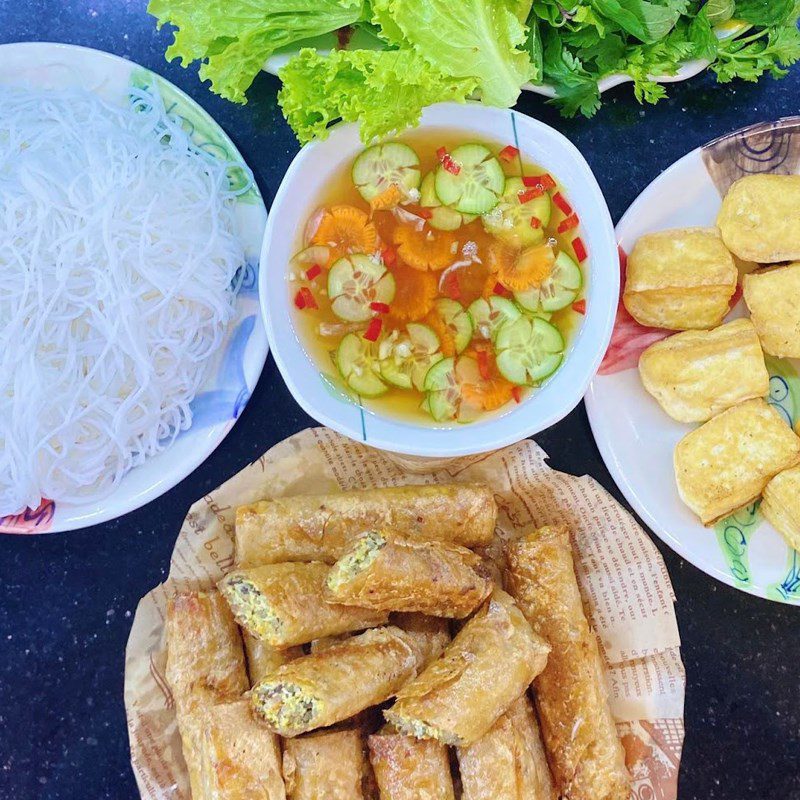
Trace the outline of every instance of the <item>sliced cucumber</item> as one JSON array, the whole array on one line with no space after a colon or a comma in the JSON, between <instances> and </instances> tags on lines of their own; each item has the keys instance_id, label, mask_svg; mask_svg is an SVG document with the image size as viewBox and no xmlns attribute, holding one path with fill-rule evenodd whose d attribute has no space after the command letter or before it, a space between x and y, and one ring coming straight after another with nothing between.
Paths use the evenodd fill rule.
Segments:
<instances>
[{"instance_id":1,"label":"sliced cucumber","mask_svg":"<svg viewBox=\"0 0 800 800\"><path fill-rule=\"evenodd\" d=\"M428 326L418 323L409 323L406 328L408 336L387 339L382 342L379 350L381 375L387 381L402 388L415 388L422 391L425 378L430 368L445 357L439 350L440 343L436 333Z\"/></svg>"},{"instance_id":2,"label":"sliced cucumber","mask_svg":"<svg viewBox=\"0 0 800 800\"><path fill-rule=\"evenodd\" d=\"M358 394L365 397L376 397L386 392L388 388L381 378L377 370L377 364L373 344L357 334L352 333L343 337L337 349L335 359L337 367L348 386Z\"/></svg>"},{"instance_id":3,"label":"sliced cucumber","mask_svg":"<svg viewBox=\"0 0 800 800\"><path fill-rule=\"evenodd\" d=\"M422 385L427 392L426 400L424 404L435 421L453 420L457 415L460 398L460 394L455 371L455 359L451 357L440 361L429 370Z\"/></svg>"},{"instance_id":4,"label":"sliced cucumber","mask_svg":"<svg viewBox=\"0 0 800 800\"><path fill-rule=\"evenodd\" d=\"M452 356L442 360L429 369L423 382L423 387L424 391L443 390L451 385L455 385L455 374L454 370L455 360Z\"/></svg>"},{"instance_id":5,"label":"sliced cucumber","mask_svg":"<svg viewBox=\"0 0 800 800\"><path fill-rule=\"evenodd\" d=\"M433 172L429 172L423 179L420 188L420 205L431 210L431 216L428 221L432 228L449 231L458 229L463 224L467 224L475 219L475 215L463 214L448 206L443 206L435 191L435 176Z\"/></svg>"},{"instance_id":6,"label":"sliced cucumber","mask_svg":"<svg viewBox=\"0 0 800 800\"><path fill-rule=\"evenodd\" d=\"M435 190L439 199L444 205L453 207L458 211L469 214L483 214L489 212L497 203L505 185L505 176L499 161L493 156L488 148L478 144L465 144L454 149L450 154L450 159L458 168L457 175L440 165L435 172Z\"/></svg>"},{"instance_id":7,"label":"sliced cucumber","mask_svg":"<svg viewBox=\"0 0 800 800\"><path fill-rule=\"evenodd\" d=\"M515 299L525 309L534 313L543 312L554 312L566 307L575 300L583 284L583 278L581 270L577 263L566 253L561 252L556 258L553 268L550 274L541 285L524 291L515 293Z\"/></svg>"},{"instance_id":8,"label":"sliced cucumber","mask_svg":"<svg viewBox=\"0 0 800 800\"><path fill-rule=\"evenodd\" d=\"M332 309L337 316L347 321L356 322L366 321L375 315L369 304L374 302L389 304L394 298L396 287L393 275L387 271L384 265L364 255L357 255L346 256L336 261L329 271L327 289Z\"/></svg>"},{"instance_id":9,"label":"sliced cucumber","mask_svg":"<svg viewBox=\"0 0 800 800\"><path fill-rule=\"evenodd\" d=\"M461 353L467 346L472 339L474 328L469 312L457 301L446 298L441 298L435 302L436 311L453 334L456 352Z\"/></svg>"},{"instance_id":10,"label":"sliced cucumber","mask_svg":"<svg viewBox=\"0 0 800 800\"><path fill-rule=\"evenodd\" d=\"M517 305L512 300L493 294L489 299L479 298L470 305L468 310L473 322L475 335L483 339L493 340L501 325L508 321L512 321L518 318L522 313Z\"/></svg>"},{"instance_id":11,"label":"sliced cucumber","mask_svg":"<svg viewBox=\"0 0 800 800\"><path fill-rule=\"evenodd\" d=\"M397 185L403 193L408 193L419 186L421 177L419 167L419 158L413 149L407 145L397 142L391 142L372 146L366 149L355 160L352 170L352 180L363 198L368 202L387 191L393 185Z\"/></svg>"},{"instance_id":12,"label":"sliced cucumber","mask_svg":"<svg viewBox=\"0 0 800 800\"><path fill-rule=\"evenodd\" d=\"M561 364L565 346L564 340L559 330L549 323L539 318L522 317L506 324L499 330L495 344L497 351L496 359L498 370L508 380L518 385L536 385L554 372Z\"/></svg>"},{"instance_id":13,"label":"sliced cucumber","mask_svg":"<svg viewBox=\"0 0 800 800\"><path fill-rule=\"evenodd\" d=\"M483 215L482 222L486 230L508 244L522 248L541 242L545 237L544 227L549 223L552 209L550 196L546 193L524 203L520 203L520 193L527 190L519 176L506 179L503 194L498 204L489 212ZM531 222L535 217L541 224L537 227L532 227Z\"/></svg>"}]
</instances>

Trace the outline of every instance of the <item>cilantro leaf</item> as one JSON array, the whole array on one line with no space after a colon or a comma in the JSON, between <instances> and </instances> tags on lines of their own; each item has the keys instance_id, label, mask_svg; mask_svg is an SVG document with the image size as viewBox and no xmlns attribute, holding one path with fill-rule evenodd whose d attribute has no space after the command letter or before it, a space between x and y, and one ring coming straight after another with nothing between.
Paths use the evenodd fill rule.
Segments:
<instances>
[{"instance_id":1,"label":"cilantro leaf","mask_svg":"<svg viewBox=\"0 0 800 800\"><path fill-rule=\"evenodd\" d=\"M788 67L800 60L800 32L794 22L778 28L762 30L741 38L720 42L716 61L712 66L720 83L725 83L737 78L754 82L767 72L777 78L786 76Z\"/></svg>"}]
</instances>

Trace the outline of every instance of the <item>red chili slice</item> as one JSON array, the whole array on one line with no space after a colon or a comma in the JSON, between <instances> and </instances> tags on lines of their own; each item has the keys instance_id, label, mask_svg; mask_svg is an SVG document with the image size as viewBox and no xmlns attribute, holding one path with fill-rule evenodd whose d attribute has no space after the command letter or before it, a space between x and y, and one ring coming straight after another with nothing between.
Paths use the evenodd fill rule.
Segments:
<instances>
[{"instance_id":1,"label":"red chili slice","mask_svg":"<svg viewBox=\"0 0 800 800\"><path fill-rule=\"evenodd\" d=\"M381 256L383 261L386 266L390 268L396 266L397 259L396 256L396 252L393 248L389 247L385 247L381 252Z\"/></svg>"},{"instance_id":2,"label":"red chili slice","mask_svg":"<svg viewBox=\"0 0 800 800\"><path fill-rule=\"evenodd\" d=\"M480 375L482 379L488 381L491 377L488 354L485 350L477 350L477 362Z\"/></svg>"},{"instance_id":3,"label":"red chili slice","mask_svg":"<svg viewBox=\"0 0 800 800\"><path fill-rule=\"evenodd\" d=\"M306 272L306 278L309 280L313 280L322 273L322 267L318 264L313 264Z\"/></svg>"},{"instance_id":4,"label":"red chili slice","mask_svg":"<svg viewBox=\"0 0 800 800\"><path fill-rule=\"evenodd\" d=\"M449 157L447 150L443 145L437 149L436 154L439 161L443 162L446 157Z\"/></svg>"},{"instance_id":5,"label":"red chili slice","mask_svg":"<svg viewBox=\"0 0 800 800\"><path fill-rule=\"evenodd\" d=\"M427 208L421 207L417 209L416 214L420 217L424 219L429 219L433 216L433 212Z\"/></svg>"},{"instance_id":6,"label":"red chili slice","mask_svg":"<svg viewBox=\"0 0 800 800\"><path fill-rule=\"evenodd\" d=\"M519 386L515 386L511 389L512 396L517 404L521 403L522 399L522 388Z\"/></svg>"},{"instance_id":7,"label":"red chili slice","mask_svg":"<svg viewBox=\"0 0 800 800\"><path fill-rule=\"evenodd\" d=\"M557 229L558 233L564 233L575 228L579 225L579 219L577 215L573 213L565 218L559 225Z\"/></svg>"},{"instance_id":8,"label":"red chili slice","mask_svg":"<svg viewBox=\"0 0 800 800\"><path fill-rule=\"evenodd\" d=\"M303 295L304 303L305 307L313 309L317 309L318 305L311 291L308 287L302 287L299 292Z\"/></svg>"},{"instance_id":9,"label":"red chili slice","mask_svg":"<svg viewBox=\"0 0 800 800\"><path fill-rule=\"evenodd\" d=\"M512 292L502 285L501 283L497 282L493 288L493 294L498 295L504 297L511 297Z\"/></svg>"},{"instance_id":10,"label":"red chili slice","mask_svg":"<svg viewBox=\"0 0 800 800\"><path fill-rule=\"evenodd\" d=\"M498 155L499 159L507 163L511 161L519 155L519 149L511 145L508 145L501 150Z\"/></svg>"},{"instance_id":11,"label":"red chili slice","mask_svg":"<svg viewBox=\"0 0 800 800\"><path fill-rule=\"evenodd\" d=\"M454 175L459 174L461 169L460 165L453 160L448 154L442 161L442 165L444 169Z\"/></svg>"},{"instance_id":12,"label":"red chili slice","mask_svg":"<svg viewBox=\"0 0 800 800\"><path fill-rule=\"evenodd\" d=\"M586 311L586 302L584 298L573 303L572 306L573 310L581 314L585 315Z\"/></svg>"},{"instance_id":13,"label":"red chili slice","mask_svg":"<svg viewBox=\"0 0 800 800\"><path fill-rule=\"evenodd\" d=\"M522 204L526 203L544 194L544 190L540 187L531 187L519 192L518 195L519 202Z\"/></svg>"},{"instance_id":14,"label":"red chili slice","mask_svg":"<svg viewBox=\"0 0 800 800\"><path fill-rule=\"evenodd\" d=\"M543 191L547 191L553 188L555 188L556 184L555 180L548 174L544 174L537 176L526 176L522 177L523 183L526 187L540 187Z\"/></svg>"},{"instance_id":15,"label":"red chili slice","mask_svg":"<svg viewBox=\"0 0 800 800\"><path fill-rule=\"evenodd\" d=\"M457 272L450 272L445 278L442 287L443 293L452 300L459 300L461 297L461 292Z\"/></svg>"},{"instance_id":16,"label":"red chili slice","mask_svg":"<svg viewBox=\"0 0 800 800\"><path fill-rule=\"evenodd\" d=\"M296 294L294 298L294 303L297 308L301 310L305 308L306 304L304 294L301 288Z\"/></svg>"},{"instance_id":17,"label":"red chili slice","mask_svg":"<svg viewBox=\"0 0 800 800\"><path fill-rule=\"evenodd\" d=\"M553 203L563 212L565 216L569 216L573 214L573 209L569 203L559 191L553 197Z\"/></svg>"},{"instance_id":18,"label":"red chili slice","mask_svg":"<svg viewBox=\"0 0 800 800\"><path fill-rule=\"evenodd\" d=\"M539 229L542 225L541 220L536 217L531 217L530 222L530 226L535 229Z\"/></svg>"},{"instance_id":19,"label":"red chili slice","mask_svg":"<svg viewBox=\"0 0 800 800\"><path fill-rule=\"evenodd\" d=\"M379 338L383 323L380 318L373 318L369 324L363 336L364 339L374 342Z\"/></svg>"},{"instance_id":20,"label":"red chili slice","mask_svg":"<svg viewBox=\"0 0 800 800\"><path fill-rule=\"evenodd\" d=\"M582 237L576 237L572 243L575 254L579 264L586 260L588 254L585 246L581 238Z\"/></svg>"},{"instance_id":21,"label":"red chili slice","mask_svg":"<svg viewBox=\"0 0 800 800\"><path fill-rule=\"evenodd\" d=\"M382 302L374 301L370 303L370 309L383 314L389 313L390 309L389 305Z\"/></svg>"}]
</instances>

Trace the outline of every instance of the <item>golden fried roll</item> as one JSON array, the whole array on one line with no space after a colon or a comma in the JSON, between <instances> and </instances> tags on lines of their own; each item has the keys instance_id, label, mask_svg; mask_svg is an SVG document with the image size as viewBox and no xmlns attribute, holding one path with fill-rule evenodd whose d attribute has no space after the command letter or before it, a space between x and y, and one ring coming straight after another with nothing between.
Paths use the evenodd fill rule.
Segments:
<instances>
[{"instance_id":1,"label":"golden fried roll","mask_svg":"<svg viewBox=\"0 0 800 800\"><path fill-rule=\"evenodd\" d=\"M417 649L420 662L420 671L432 661L440 656L451 640L448 622L444 619L417 613L407 613L399 612L390 615L390 623L398 627L404 631Z\"/></svg>"},{"instance_id":2,"label":"golden fried roll","mask_svg":"<svg viewBox=\"0 0 800 800\"><path fill-rule=\"evenodd\" d=\"M245 630L276 648L304 644L316 639L381 625L387 621L389 614L374 610L326 602L323 598L329 567L322 562L300 563L288 562L237 570L230 573L218 583L218 588L229 604L236 620Z\"/></svg>"},{"instance_id":3,"label":"golden fried roll","mask_svg":"<svg viewBox=\"0 0 800 800\"><path fill-rule=\"evenodd\" d=\"M323 561L332 564L342 555L351 542L367 530L388 529L395 535L426 541L443 541L468 547L489 543L493 538L497 513L496 505L491 489L483 484L453 484L392 487L346 492L328 495L286 497L263 501L237 509L235 539L237 565L252 565L290 561Z\"/></svg>"},{"instance_id":4,"label":"golden fried roll","mask_svg":"<svg viewBox=\"0 0 800 800\"><path fill-rule=\"evenodd\" d=\"M380 732L369 737L368 741L371 764L379 790L379 800L454 800L455 795L446 746L434 740L421 740L395 732L391 726L384 726Z\"/></svg>"},{"instance_id":5,"label":"golden fried roll","mask_svg":"<svg viewBox=\"0 0 800 800\"><path fill-rule=\"evenodd\" d=\"M716 229L689 228L662 231L642 236L637 242L628 259L626 283L623 296L624 305L632 316L642 325L673 330L706 329L719 325L729 310L729 304L737 287L738 271L732 256L725 247Z\"/></svg>"},{"instance_id":6,"label":"golden fried roll","mask_svg":"<svg viewBox=\"0 0 800 800\"><path fill-rule=\"evenodd\" d=\"M717 222L725 244L731 252L743 260L761 263L773 263L800 259L800 218L797 213L800 206L800 175L757 174L744 177L734 183L723 201Z\"/></svg>"},{"instance_id":7,"label":"golden fried roll","mask_svg":"<svg viewBox=\"0 0 800 800\"><path fill-rule=\"evenodd\" d=\"M174 595L168 602L166 620L167 658L165 676L175 702L176 715L193 796L200 799L202 782L202 736L206 728L204 716L206 709L213 704L239 699L249 686L240 634L229 609L223 598L215 592L186 592Z\"/></svg>"},{"instance_id":8,"label":"golden fried roll","mask_svg":"<svg viewBox=\"0 0 800 800\"><path fill-rule=\"evenodd\" d=\"M795 467L778 474L768 483L763 493L763 501L760 508L766 518L783 537L791 548L800 550L800 467Z\"/></svg>"},{"instance_id":9,"label":"golden fried roll","mask_svg":"<svg viewBox=\"0 0 800 800\"><path fill-rule=\"evenodd\" d=\"M279 666L304 655L304 650L300 646L278 649L244 631L243 637L247 659L248 672L251 685L256 684Z\"/></svg>"},{"instance_id":10,"label":"golden fried roll","mask_svg":"<svg viewBox=\"0 0 800 800\"><path fill-rule=\"evenodd\" d=\"M499 718L488 732L472 745L457 749L459 767L463 789L462 800L555 800L557 796L548 764L537 719L526 692Z\"/></svg>"},{"instance_id":11,"label":"golden fried roll","mask_svg":"<svg viewBox=\"0 0 800 800\"><path fill-rule=\"evenodd\" d=\"M392 539L377 531L370 531L355 541L329 571L325 586L325 598L329 601L379 610L418 612L439 617L465 618L486 599L492 590L492 581L485 573L481 558L469 549L441 542L422 542L406 539Z\"/></svg>"},{"instance_id":12,"label":"golden fried roll","mask_svg":"<svg viewBox=\"0 0 800 800\"><path fill-rule=\"evenodd\" d=\"M561 796L570 800L630 800L630 782L623 751L609 706L607 680L597 641L585 615L575 573L569 535L565 527L544 527L510 544L507 549L509 589L533 627L552 647L546 667L534 682L535 696L544 742L557 790Z\"/></svg>"},{"instance_id":13,"label":"golden fried roll","mask_svg":"<svg viewBox=\"0 0 800 800\"><path fill-rule=\"evenodd\" d=\"M420 652L412 639L397 627L389 626L373 629L316 653L310 654L280 667L253 689L251 699L255 710L274 731L286 738L345 720L366 708L383 702L393 696L403 684L415 676L421 662Z\"/></svg>"},{"instance_id":14,"label":"golden fried roll","mask_svg":"<svg viewBox=\"0 0 800 800\"><path fill-rule=\"evenodd\" d=\"M682 500L700 518L704 525L711 525L758 498L770 480L780 472L800 463L800 440L777 411L762 399L753 399L740 404L722 413L684 437L677 445L674 454L674 465L678 490Z\"/></svg>"},{"instance_id":15,"label":"golden fried roll","mask_svg":"<svg viewBox=\"0 0 800 800\"><path fill-rule=\"evenodd\" d=\"M202 729L200 736L200 794L193 790L193 800L285 800L286 796L282 774L280 744L277 736L254 718L248 700L243 700L215 705L197 711Z\"/></svg>"},{"instance_id":16,"label":"golden fried roll","mask_svg":"<svg viewBox=\"0 0 800 800\"><path fill-rule=\"evenodd\" d=\"M745 400L766 396L769 392L770 379L757 333L751 321L746 319L738 319L709 331L688 331L674 335L650 346L642 354L639 361L639 372L644 387L659 403L668 415L681 422L702 422Z\"/></svg>"},{"instance_id":17,"label":"golden fried roll","mask_svg":"<svg viewBox=\"0 0 800 800\"><path fill-rule=\"evenodd\" d=\"M398 692L395 704L384 713L385 718L401 732L420 738L432 738L451 745L470 745L482 737L528 686L545 665L549 647L532 629L511 598L504 592L497 590L480 610L464 625L440 658L434 661L416 678L408 683Z\"/></svg>"},{"instance_id":18,"label":"golden fried roll","mask_svg":"<svg viewBox=\"0 0 800 800\"><path fill-rule=\"evenodd\" d=\"M754 272L745 276L743 284L744 298L749 310L764 351L777 357L800 358L800 274L800 261L788 265Z\"/></svg>"},{"instance_id":19,"label":"golden fried roll","mask_svg":"<svg viewBox=\"0 0 800 800\"><path fill-rule=\"evenodd\" d=\"M289 800L360 800L367 797L365 787L368 766L361 732L355 729L343 729L318 732L284 740L283 773Z\"/></svg>"},{"instance_id":20,"label":"golden fried roll","mask_svg":"<svg viewBox=\"0 0 800 800\"><path fill-rule=\"evenodd\" d=\"M188 711L196 705L238 698L249 686L241 637L229 608L219 592L188 592L177 594L168 602L166 621L167 660L165 677L173 695L178 712Z\"/></svg>"}]
</instances>

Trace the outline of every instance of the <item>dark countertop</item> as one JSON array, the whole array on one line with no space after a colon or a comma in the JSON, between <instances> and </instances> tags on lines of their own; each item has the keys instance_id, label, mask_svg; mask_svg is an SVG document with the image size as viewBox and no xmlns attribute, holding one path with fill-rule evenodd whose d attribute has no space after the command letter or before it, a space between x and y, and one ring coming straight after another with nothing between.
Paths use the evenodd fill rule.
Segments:
<instances>
[{"instance_id":1,"label":"dark countertop","mask_svg":"<svg viewBox=\"0 0 800 800\"><path fill-rule=\"evenodd\" d=\"M313 423L292 400L270 358L250 403L226 441L196 472L163 497L122 519L80 532L48 536L0 538L0 800L57 799L120 800L139 797L130 767L122 688L125 646L137 600L165 577L179 523L191 503L285 437ZM714 581L655 541L665 558L675 589L687 676L685 749L681 767L680 797L684 800L800 799L800 643L798 610L751 597ZM524 94L518 108L562 130L581 149L597 175L615 220L658 173L689 150L742 125L798 113L800 68L784 80L718 87L709 74L669 88L670 99L654 107L640 108L624 86L606 95L606 105L594 120L563 120L538 97ZM276 104L277 79L260 76L244 108L218 99L199 83L195 72L163 61L169 33L158 33L141 0L0 0L0 42L30 40L63 41L106 50L136 61L172 80L205 107L230 134L255 172L268 203L298 147ZM538 439L556 469L593 475L620 498L594 444L583 406Z\"/></svg>"}]
</instances>

